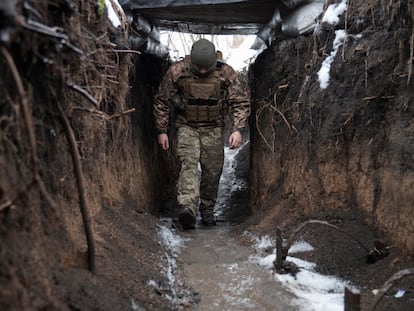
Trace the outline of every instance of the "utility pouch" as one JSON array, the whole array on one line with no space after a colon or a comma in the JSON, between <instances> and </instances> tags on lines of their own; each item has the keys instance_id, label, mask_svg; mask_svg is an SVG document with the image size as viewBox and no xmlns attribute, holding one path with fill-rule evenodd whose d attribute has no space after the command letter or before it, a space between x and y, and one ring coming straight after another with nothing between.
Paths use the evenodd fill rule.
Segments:
<instances>
[{"instance_id":1,"label":"utility pouch","mask_svg":"<svg viewBox=\"0 0 414 311\"><path fill-rule=\"evenodd\" d=\"M180 95L178 94L174 94L169 100L170 103L173 108L178 112L183 112L185 108L184 102L182 100Z\"/></svg>"}]
</instances>

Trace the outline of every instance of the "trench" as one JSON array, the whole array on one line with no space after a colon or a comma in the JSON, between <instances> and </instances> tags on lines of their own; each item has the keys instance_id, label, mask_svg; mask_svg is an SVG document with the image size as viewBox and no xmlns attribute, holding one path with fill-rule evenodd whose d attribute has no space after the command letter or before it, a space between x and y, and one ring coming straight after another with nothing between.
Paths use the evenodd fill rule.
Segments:
<instances>
[{"instance_id":1,"label":"trench","mask_svg":"<svg viewBox=\"0 0 414 311\"><path fill-rule=\"evenodd\" d=\"M268 236L260 237L245 229L244 222L247 212L247 193L248 183L246 178L248 170L249 142L247 138L238 151L225 148L225 158L215 210L218 226L208 227L202 226L200 217L198 217L195 230L177 231L168 233L169 244L174 239L179 240L171 244L181 244L179 251L174 247L171 257L167 255L165 275L169 278L172 292L171 308L181 310L300 310L342 310L344 283L335 277L323 276L312 272L314 264L289 256L288 260L297 264L304 273L310 273L305 277L312 283L330 283L330 288L324 288L320 284L320 291L291 275L276 275L272 266L275 255L275 245ZM301 240L292 249L292 253L313 250L312 246ZM175 288L183 284L190 287L191 291L184 291ZM174 221L164 218L166 226L170 226ZM177 237L172 239L171 233Z\"/></svg>"},{"instance_id":2,"label":"trench","mask_svg":"<svg viewBox=\"0 0 414 311\"><path fill-rule=\"evenodd\" d=\"M297 308L290 303L295 296L285 289L274 277L271 272L250 259L255 253L251 246L241 244L238 239L241 235L239 227L247 208L247 201L244 193L247 189L246 171L248 171L248 163L249 143L247 139L238 151L225 148L225 158L215 210L218 225L214 227L204 227L198 224L195 230L181 232L185 242L180 257L182 261L181 273L187 283L199 295L199 301L193 310L296 310Z\"/></svg>"}]
</instances>

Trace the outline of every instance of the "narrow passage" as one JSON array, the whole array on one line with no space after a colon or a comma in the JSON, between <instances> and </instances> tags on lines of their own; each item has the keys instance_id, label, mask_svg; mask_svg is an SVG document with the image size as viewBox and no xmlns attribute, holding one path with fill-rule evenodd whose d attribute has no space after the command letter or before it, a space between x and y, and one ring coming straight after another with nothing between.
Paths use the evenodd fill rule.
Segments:
<instances>
[{"instance_id":1,"label":"narrow passage","mask_svg":"<svg viewBox=\"0 0 414 311\"><path fill-rule=\"evenodd\" d=\"M239 242L237 226L228 225L233 220L232 215L244 213L239 211L235 213L232 209L246 209L239 204L247 203L234 200L234 193L239 193L239 199L247 186L246 181L239 176L248 176L242 171L248 169L242 162L248 163L248 141L240 149L232 150L225 148L225 157L216 210L219 221L217 227L208 227L198 226L196 230L186 231L182 233L186 241L180 257L183 264L183 275L190 286L199 293L200 302L194 309L196 310L298 310L297 307L290 306L289 302L295 297L282 287L269 269L259 265L249 258L255 254L253 247L243 245Z\"/></svg>"},{"instance_id":2,"label":"narrow passage","mask_svg":"<svg viewBox=\"0 0 414 311\"><path fill-rule=\"evenodd\" d=\"M296 307L289 304L295 297L285 289L269 270L249 259L254 253L254 248L241 245L234 235L234 228L222 224L216 227L205 229L201 228L182 234L188 239L180 254L183 262L184 276L192 289L198 292L201 300L193 310L300 310Z\"/></svg>"}]
</instances>

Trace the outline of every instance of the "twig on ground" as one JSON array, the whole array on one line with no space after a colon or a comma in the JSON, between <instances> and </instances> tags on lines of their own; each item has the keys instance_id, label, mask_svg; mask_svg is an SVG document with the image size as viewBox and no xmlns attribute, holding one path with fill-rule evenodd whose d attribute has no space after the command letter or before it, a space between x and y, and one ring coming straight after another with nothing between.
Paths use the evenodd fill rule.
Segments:
<instances>
[{"instance_id":1,"label":"twig on ground","mask_svg":"<svg viewBox=\"0 0 414 311\"><path fill-rule=\"evenodd\" d=\"M389 278L384 284L383 286L378 292L375 296L368 310L369 311L374 311L377 305L387 291L393 286L395 282L406 277L410 275L414 275L414 268L409 268L407 269L401 270L396 273Z\"/></svg>"}]
</instances>

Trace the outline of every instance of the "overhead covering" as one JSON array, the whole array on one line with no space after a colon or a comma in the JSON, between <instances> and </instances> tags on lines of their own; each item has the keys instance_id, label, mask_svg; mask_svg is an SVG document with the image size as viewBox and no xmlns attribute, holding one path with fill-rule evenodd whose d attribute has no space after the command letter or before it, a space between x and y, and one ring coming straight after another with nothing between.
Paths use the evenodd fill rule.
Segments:
<instances>
[{"instance_id":1,"label":"overhead covering","mask_svg":"<svg viewBox=\"0 0 414 311\"><path fill-rule=\"evenodd\" d=\"M158 1L148 0L120 0L119 2L125 10L131 11L133 15L139 14L160 30L164 30L184 32L200 34L255 34L265 25L269 22L279 1L271 0L231 0L227 1L223 0L162 0Z\"/></svg>"},{"instance_id":2,"label":"overhead covering","mask_svg":"<svg viewBox=\"0 0 414 311\"><path fill-rule=\"evenodd\" d=\"M274 36L295 36L311 32L317 24L318 16L322 13L326 0L187 0L118 0L131 23L133 32L130 38L133 48L140 49L144 47L148 50L156 49L156 54L167 54L165 47L159 48L159 31L174 31L198 34L236 34L240 35L257 34L257 39L252 48L260 50L265 46L269 46Z\"/></svg>"}]
</instances>

